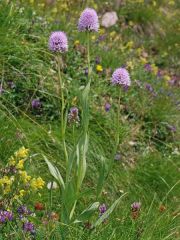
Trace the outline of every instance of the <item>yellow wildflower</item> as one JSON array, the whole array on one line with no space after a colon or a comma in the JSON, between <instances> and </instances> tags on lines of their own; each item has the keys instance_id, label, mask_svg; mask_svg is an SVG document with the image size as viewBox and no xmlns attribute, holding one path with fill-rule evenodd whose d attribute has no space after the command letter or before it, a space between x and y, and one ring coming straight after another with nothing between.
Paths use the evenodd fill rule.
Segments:
<instances>
[{"instance_id":1,"label":"yellow wildflower","mask_svg":"<svg viewBox=\"0 0 180 240\"><path fill-rule=\"evenodd\" d=\"M93 3L93 8L96 9L98 8L98 5L95 3Z\"/></svg>"},{"instance_id":2,"label":"yellow wildflower","mask_svg":"<svg viewBox=\"0 0 180 240\"><path fill-rule=\"evenodd\" d=\"M129 41L126 45L126 49L127 48L131 49L133 47L134 43L133 41Z\"/></svg>"},{"instance_id":3,"label":"yellow wildflower","mask_svg":"<svg viewBox=\"0 0 180 240\"><path fill-rule=\"evenodd\" d=\"M15 200L19 199L19 196L18 195L14 195L13 199L15 199Z\"/></svg>"},{"instance_id":4,"label":"yellow wildflower","mask_svg":"<svg viewBox=\"0 0 180 240\"><path fill-rule=\"evenodd\" d=\"M127 67L131 70L135 69L134 68L134 65L132 61L128 61L127 63Z\"/></svg>"},{"instance_id":5,"label":"yellow wildflower","mask_svg":"<svg viewBox=\"0 0 180 240\"><path fill-rule=\"evenodd\" d=\"M32 179L30 184L33 189L35 190L42 189L45 183L42 179L41 177L37 177L39 178L34 178Z\"/></svg>"},{"instance_id":6,"label":"yellow wildflower","mask_svg":"<svg viewBox=\"0 0 180 240\"><path fill-rule=\"evenodd\" d=\"M97 66L96 64L96 71L98 72L102 72L103 71L103 67L102 66L98 64Z\"/></svg>"},{"instance_id":7,"label":"yellow wildflower","mask_svg":"<svg viewBox=\"0 0 180 240\"><path fill-rule=\"evenodd\" d=\"M24 160L20 160L16 166L17 169L23 169L24 165Z\"/></svg>"},{"instance_id":8,"label":"yellow wildflower","mask_svg":"<svg viewBox=\"0 0 180 240\"><path fill-rule=\"evenodd\" d=\"M19 196L22 197L25 195L25 190L20 190L19 192Z\"/></svg>"},{"instance_id":9,"label":"yellow wildflower","mask_svg":"<svg viewBox=\"0 0 180 240\"><path fill-rule=\"evenodd\" d=\"M173 6L174 4L175 6L175 1L174 0L170 0L168 3L168 4Z\"/></svg>"},{"instance_id":10,"label":"yellow wildflower","mask_svg":"<svg viewBox=\"0 0 180 240\"><path fill-rule=\"evenodd\" d=\"M153 73L155 74L153 75L157 75L158 71L158 67L154 64L151 64L151 68Z\"/></svg>"},{"instance_id":11,"label":"yellow wildflower","mask_svg":"<svg viewBox=\"0 0 180 240\"><path fill-rule=\"evenodd\" d=\"M137 48L137 50L136 50L139 57L142 53L143 49L141 48Z\"/></svg>"},{"instance_id":12,"label":"yellow wildflower","mask_svg":"<svg viewBox=\"0 0 180 240\"><path fill-rule=\"evenodd\" d=\"M140 60L142 64L147 64L147 59L143 57L141 57Z\"/></svg>"},{"instance_id":13,"label":"yellow wildflower","mask_svg":"<svg viewBox=\"0 0 180 240\"><path fill-rule=\"evenodd\" d=\"M112 31L110 34L111 39L112 38L116 35L116 31Z\"/></svg>"},{"instance_id":14,"label":"yellow wildflower","mask_svg":"<svg viewBox=\"0 0 180 240\"><path fill-rule=\"evenodd\" d=\"M166 81L170 81L171 79L171 77L167 75L164 75L164 80Z\"/></svg>"},{"instance_id":15,"label":"yellow wildflower","mask_svg":"<svg viewBox=\"0 0 180 240\"><path fill-rule=\"evenodd\" d=\"M14 158L15 157L11 157L9 160L9 165L11 166L15 166L16 162Z\"/></svg>"},{"instance_id":16,"label":"yellow wildflower","mask_svg":"<svg viewBox=\"0 0 180 240\"><path fill-rule=\"evenodd\" d=\"M75 96L72 100L72 105L76 105L77 103L77 96Z\"/></svg>"},{"instance_id":17,"label":"yellow wildflower","mask_svg":"<svg viewBox=\"0 0 180 240\"><path fill-rule=\"evenodd\" d=\"M11 189L9 185L5 187L3 191L3 192L5 195L9 193L11 190Z\"/></svg>"},{"instance_id":18,"label":"yellow wildflower","mask_svg":"<svg viewBox=\"0 0 180 240\"><path fill-rule=\"evenodd\" d=\"M25 171L21 171L19 172L22 180L25 184L29 182L31 180L31 176L27 175L27 172Z\"/></svg>"},{"instance_id":19,"label":"yellow wildflower","mask_svg":"<svg viewBox=\"0 0 180 240\"><path fill-rule=\"evenodd\" d=\"M3 184L10 185L11 185L12 182L10 178L6 176L4 176L4 177L0 179L0 185L5 185Z\"/></svg>"},{"instance_id":20,"label":"yellow wildflower","mask_svg":"<svg viewBox=\"0 0 180 240\"><path fill-rule=\"evenodd\" d=\"M78 46L80 43L79 39L78 41L77 39L74 43L75 46Z\"/></svg>"},{"instance_id":21,"label":"yellow wildflower","mask_svg":"<svg viewBox=\"0 0 180 240\"><path fill-rule=\"evenodd\" d=\"M129 21L129 26L133 26L134 25L133 21Z\"/></svg>"},{"instance_id":22,"label":"yellow wildflower","mask_svg":"<svg viewBox=\"0 0 180 240\"><path fill-rule=\"evenodd\" d=\"M19 149L15 154L16 157L19 158L26 158L28 154L29 150L30 149L26 149L25 147L23 147Z\"/></svg>"},{"instance_id":23,"label":"yellow wildflower","mask_svg":"<svg viewBox=\"0 0 180 240\"><path fill-rule=\"evenodd\" d=\"M153 6L156 6L157 5L156 1L153 1Z\"/></svg>"},{"instance_id":24,"label":"yellow wildflower","mask_svg":"<svg viewBox=\"0 0 180 240\"><path fill-rule=\"evenodd\" d=\"M105 33L105 29L104 28L100 28L99 32L100 34L101 35ZM110 34L111 34L111 33L110 32Z\"/></svg>"},{"instance_id":25,"label":"yellow wildflower","mask_svg":"<svg viewBox=\"0 0 180 240\"><path fill-rule=\"evenodd\" d=\"M90 38L94 41L96 38L96 36L94 35Z\"/></svg>"}]
</instances>

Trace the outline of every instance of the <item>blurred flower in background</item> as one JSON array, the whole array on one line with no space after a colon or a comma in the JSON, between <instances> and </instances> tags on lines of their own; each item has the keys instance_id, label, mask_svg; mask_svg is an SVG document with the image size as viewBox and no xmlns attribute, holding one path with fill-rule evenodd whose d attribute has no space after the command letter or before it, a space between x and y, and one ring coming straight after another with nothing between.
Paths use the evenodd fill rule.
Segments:
<instances>
[{"instance_id":1,"label":"blurred flower in background","mask_svg":"<svg viewBox=\"0 0 180 240\"><path fill-rule=\"evenodd\" d=\"M111 107L111 104L107 102L106 104L105 102L104 108L106 112L109 112Z\"/></svg>"},{"instance_id":2,"label":"blurred flower in background","mask_svg":"<svg viewBox=\"0 0 180 240\"><path fill-rule=\"evenodd\" d=\"M115 25L118 20L118 18L117 13L113 11L114 12L106 12L102 17L101 25L106 28L108 28L114 25Z\"/></svg>"},{"instance_id":3,"label":"blurred flower in background","mask_svg":"<svg viewBox=\"0 0 180 240\"><path fill-rule=\"evenodd\" d=\"M32 108L35 109L39 109L42 105L39 99L33 99L31 103Z\"/></svg>"},{"instance_id":4,"label":"blurred flower in background","mask_svg":"<svg viewBox=\"0 0 180 240\"><path fill-rule=\"evenodd\" d=\"M78 30L82 32L85 31L89 31L98 32L99 26L98 16L95 10L90 8L86 8L82 13L79 19L78 28Z\"/></svg>"}]
</instances>

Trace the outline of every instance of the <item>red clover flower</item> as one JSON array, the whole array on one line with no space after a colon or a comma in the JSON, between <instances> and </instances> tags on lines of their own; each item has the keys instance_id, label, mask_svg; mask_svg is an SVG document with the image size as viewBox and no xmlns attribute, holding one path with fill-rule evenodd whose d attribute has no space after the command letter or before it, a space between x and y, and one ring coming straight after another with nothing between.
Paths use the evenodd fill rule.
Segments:
<instances>
[{"instance_id":1,"label":"red clover flower","mask_svg":"<svg viewBox=\"0 0 180 240\"><path fill-rule=\"evenodd\" d=\"M131 207L132 211L139 211L141 206L141 203L139 202L133 202L135 203L131 204Z\"/></svg>"}]
</instances>

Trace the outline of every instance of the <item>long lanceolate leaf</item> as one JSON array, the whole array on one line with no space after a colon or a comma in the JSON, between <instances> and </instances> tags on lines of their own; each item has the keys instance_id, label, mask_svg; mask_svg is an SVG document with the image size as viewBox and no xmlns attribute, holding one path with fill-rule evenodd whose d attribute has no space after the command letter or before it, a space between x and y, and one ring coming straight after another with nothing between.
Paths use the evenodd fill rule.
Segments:
<instances>
[{"instance_id":1,"label":"long lanceolate leaf","mask_svg":"<svg viewBox=\"0 0 180 240\"><path fill-rule=\"evenodd\" d=\"M77 190L78 192L81 186L86 173L86 155L88 148L88 136L86 132L81 138L78 144L77 145L76 153L77 157Z\"/></svg>"},{"instance_id":2,"label":"long lanceolate leaf","mask_svg":"<svg viewBox=\"0 0 180 240\"><path fill-rule=\"evenodd\" d=\"M75 181L73 177L71 180L72 181L66 182L64 191L62 193L62 204L61 208L62 210L61 215L61 219L64 223L69 224L73 216L75 210L77 199L77 194L75 185Z\"/></svg>"},{"instance_id":3,"label":"long lanceolate leaf","mask_svg":"<svg viewBox=\"0 0 180 240\"><path fill-rule=\"evenodd\" d=\"M128 193L124 193L120 198L116 200L106 212L95 222L94 227L96 227L100 225L105 219L109 217L109 216L113 211L115 208L120 202L122 198L123 197Z\"/></svg>"},{"instance_id":4,"label":"long lanceolate leaf","mask_svg":"<svg viewBox=\"0 0 180 240\"><path fill-rule=\"evenodd\" d=\"M63 188L64 189L65 189L65 185L62 177L59 171L56 166L53 166L53 165L46 157L45 155L44 158L48 166L49 170L51 174L58 182Z\"/></svg>"},{"instance_id":5,"label":"long lanceolate leaf","mask_svg":"<svg viewBox=\"0 0 180 240\"><path fill-rule=\"evenodd\" d=\"M67 179L71 178L72 170L73 168L75 171L82 167L82 165L84 166L83 169L84 171L86 168L86 161L85 161L87 149L88 147L87 138L88 140L88 134L89 116L89 106L88 97L90 89L90 83L87 83L87 84L81 95L82 113L82 124L83 128L78 140L77 141L77 145L75 146L74 147L69 157L67 173ZM73 165L76 161L76 165L77 169L75 170L73 167ZM76 175L80 175L78 174L76 172Z\"/></svg>"},{"instance_id":6,"label":"long lanceolate leaf","mask_svg":"<svg viewBox=\"0 0 180 240\"><path fill-rule=\"evenodd\" d=\"M91 205L81 213L78 217L74 222L75 223L83 222L89 220L90 218L98 208L99 206L99 202L95 202Z\"/></svg>"},{"instance_id":7,"label":"long lanceolate leaf","mask_svg":"<svg viewBox=\"0 0 180 240\"><path fill-rule=\"evenodd\" d=\"M89 119L89 97L90 85L90 81L89 81L86 86L82 93L81 101L82 107L82 117L83 131L81 136L76 147L76 152L77 162L76 160L77 166L77 190L78 192L80 188L86 173L86 156L88 149L88 137Z\"/></svg>"}]
</instances>

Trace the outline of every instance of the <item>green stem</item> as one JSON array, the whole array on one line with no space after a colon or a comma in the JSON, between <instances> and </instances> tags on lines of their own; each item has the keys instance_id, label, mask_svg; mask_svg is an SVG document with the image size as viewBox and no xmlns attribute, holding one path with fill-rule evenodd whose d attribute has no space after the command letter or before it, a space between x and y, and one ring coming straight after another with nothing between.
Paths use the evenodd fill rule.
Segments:
<instances>
[{"instance_id":1,"label":"green stem","mask_svg":"<svg viewBox=\"0 0 180 240\"><path fill-rule=\"evenodd\" d=\"M58 72L59 88L59 94L61 97L61 131L63 146L64 154L66 162L66 167L68 164L68 155L66 146L65 135L65 121L64 116L65 104L64 93L64 89L63 89L64 87L61 74L61 58L59 54L58 56Z\"/></svg>"},{"instance_id":2,"label":"green stem","mask_svg":"<svg viewBox=\"0 0 180 240\"><path fill-rule=\"evenodd\" d=\"M89 116L90 118L89 109L89 92L91 83L91 72L90 57L90 34L88 31L87 36L87 54L88 70L88 82L86 88L89 88L88 91L87 97L86 99L87 113L86 111L87 116L85 117L87 120L85 124L85 128L84 133L87 133L88 132L89 124Z\"/></svg>"},{"instance_id":3,"label":"green stem","mask_svg":"<svg viewBox=\"0 0 180 240\"><path fill-rule=\"evenodd\" d=\"M82 93L82 106L83 112L82 117L83 129L83 133L84 137L88 132L89 124L89 94L91 82L91 73L90 56L90 34L91 33L87 32L87 56L88 72L88 81L85 88Z\"/></svg>"},{"instance_id":4,"label":"green stem","mask_svg":"<svg viewBox=\"0 0 180 240\"><path fill-rule=\"evenodd\" d=\"M50 208L52 212L52 201L53 203L52 198L53 200L52 194L53 180L51 181L50 190Z\"/></svg>"},{"instance_id":5,"label":"green stem","mask_svg":"<svg viewBox=\"0 0 180 240\"><path fill-rule=\"evenodd\" d=\"M87 53L88 67L88 82L91 83L91 74L90 59L90 34L88 31L87 36Z\"/></svg>"},{"instance_id":6,"label":"green stem","mask_svg":"<svg viewBox=\"0 0 180 240\"><path fill-rule=\"evenodd\" d=\"M74 147L76 142L75 139L75 127L73 123L73 145Z\"/></svg>"},{"instance_id":7,"label":"green stem","mask_svg":"<svg viewBox=\"0 0 180 240\"><path fill-rule=\"evenodd\" d=\"M116 141L116 145L115 154L118 148L119 142L119 136L120 122L120 100L121 90L119 87L119 93L118 102L118 106L117 110L118 108L117 112L118 110L117 115L117 132Z\"/></svg>"}]
</instances>

